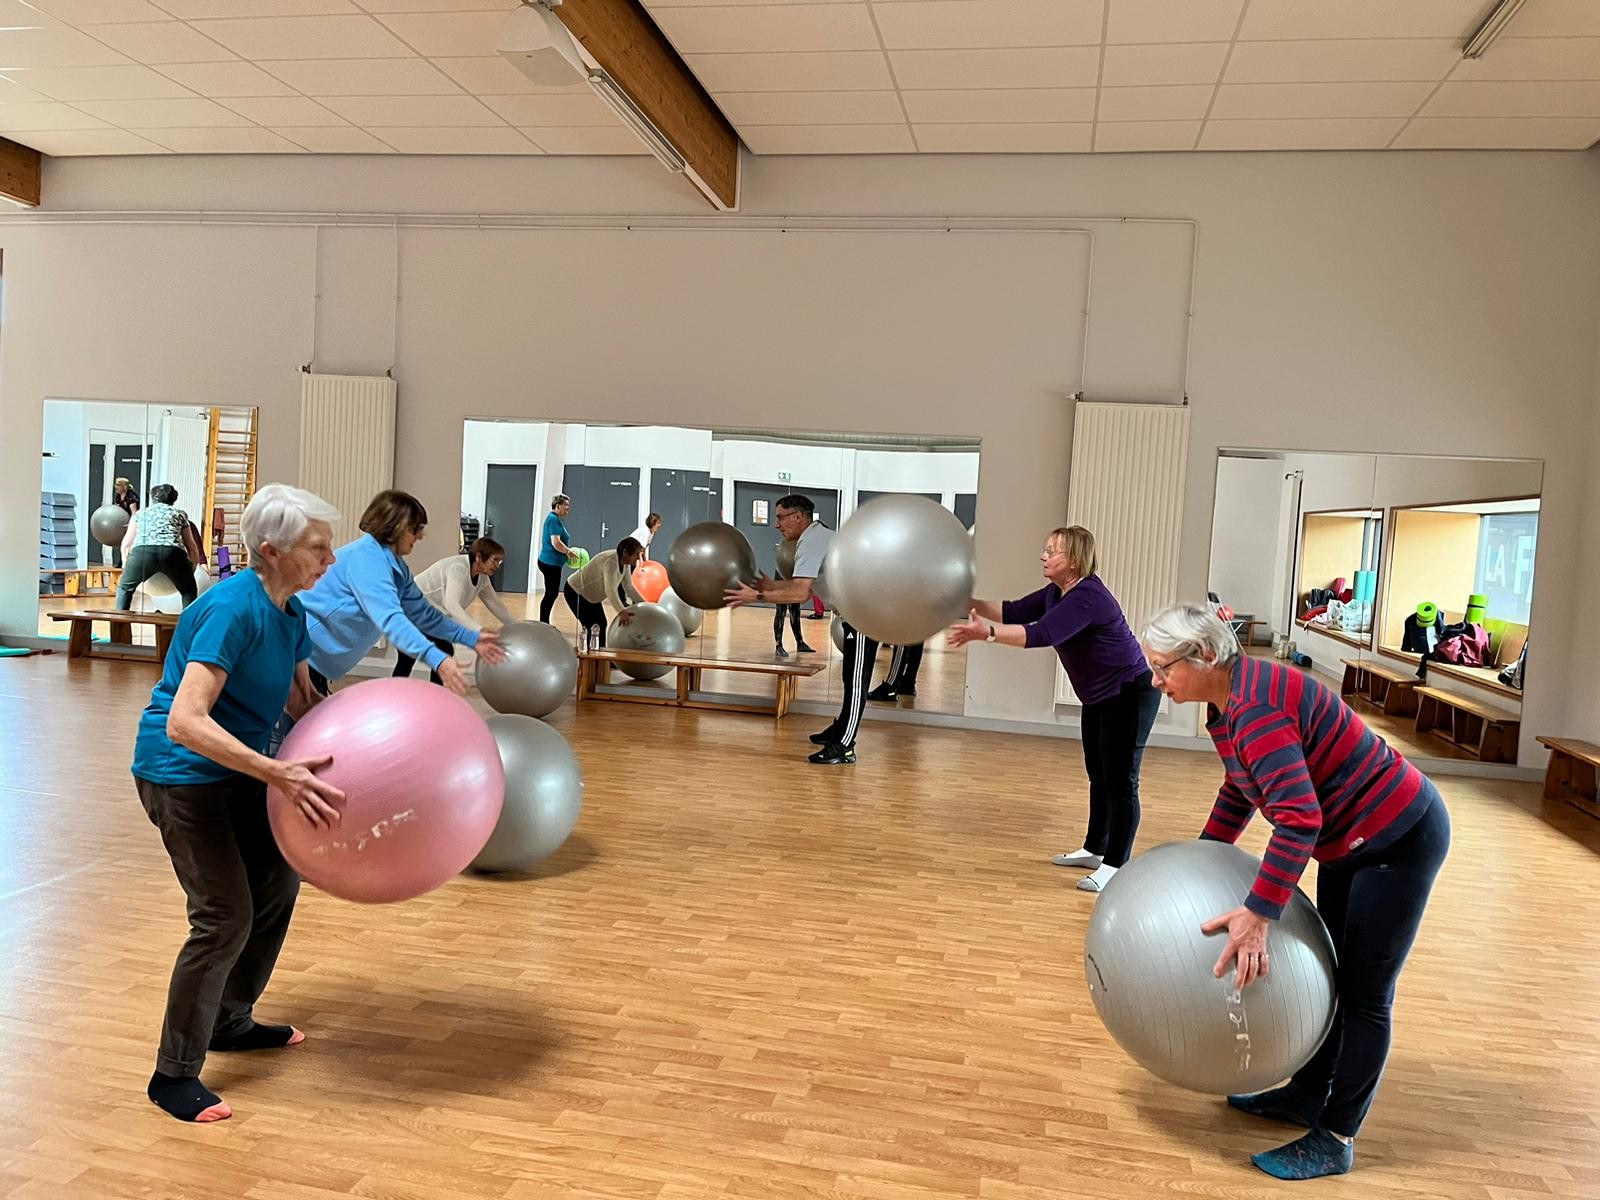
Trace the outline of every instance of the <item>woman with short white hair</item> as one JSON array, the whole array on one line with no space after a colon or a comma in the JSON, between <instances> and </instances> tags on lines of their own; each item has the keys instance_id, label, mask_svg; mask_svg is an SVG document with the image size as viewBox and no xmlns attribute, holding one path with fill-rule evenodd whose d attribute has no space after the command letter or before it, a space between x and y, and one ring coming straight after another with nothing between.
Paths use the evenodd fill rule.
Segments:
<instances>
[{"instance_id":1,"label":"woman with short white hair","mask_svg":"<svg viewBox=\"0 0 1600 1200\"><path fill-rule=\"evenodd\" d=\"M1317 905L1335 946L1338 1005L1333 1027L1313 1058L1285 1086L1253 1095L1228 1096L1228 1104L1250 1114L1309 1128L1305 1137L1251 1157L1258 1168L1280 1179L1301 1179L1348 1172L1353 1164L1353 1142L1371 1105L1388 1054L1395 984L1415 939L1432 887L1450 845L1450 819L1433 783L1373 733L1333 691L1299 668L1244 655L1229 627L1202 605L1180 604L1160 612L1146 627L1141 641L1156 686L1175 702L1207 704L1207 727L1227 773L1201 837L1233 844L1258 809L1274 827L1258 876L1241 905L1208 921L1201 929L1228 936L1213 973L1220 978L1232 959L1240 989L1270 971L1269 930L1289 902L1310 858L1318 860Z\"/></svg>"},{"instance_id":2,"label":"woman with short white hair","mask_svg":"<svg viewBox=\"0 0 1600 1200\"><path fill-rule=\"evenodd\" d=\"M272 784L315 826L337 825L343 794L315 774L329 759L279 760L265 753L281 713L299 717L320 698L309 677L310 640L305 612L296 594L312 586L334 561L331 524L340 514L310 491L269 483L253 496L240 521L251 567L218 582L181 613L159 682L139 721L132 770L142 805L160 833L188 902L190 931L172 972L156 1067L146 1093L162 1109L179 1120L206 1123L230 1117L231 1108L198 1078L208 1051L268 1050L298 1044L305 1036L290 1026L255 1022L252 1007L269 980L293 912L300 879L279 852L267 819L266 788Z\"/></svg>"}]
</instances>

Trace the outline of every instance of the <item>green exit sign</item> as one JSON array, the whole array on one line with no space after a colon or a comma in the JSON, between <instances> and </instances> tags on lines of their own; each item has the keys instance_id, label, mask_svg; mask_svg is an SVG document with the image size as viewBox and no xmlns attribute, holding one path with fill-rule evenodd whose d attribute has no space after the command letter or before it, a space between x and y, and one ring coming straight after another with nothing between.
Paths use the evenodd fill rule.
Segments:
<instances>
[{"instance_id":1,"label":"green exit sign","mask_svg":"<svg viewBox=\"0 0 1600 1200\"><path fill-rule=\"evenodd\" d=\"M791 473L786 471L780 471L778 474L778 481L783 482L790 482L792 478Z\"/></svg>"}]
</instances>

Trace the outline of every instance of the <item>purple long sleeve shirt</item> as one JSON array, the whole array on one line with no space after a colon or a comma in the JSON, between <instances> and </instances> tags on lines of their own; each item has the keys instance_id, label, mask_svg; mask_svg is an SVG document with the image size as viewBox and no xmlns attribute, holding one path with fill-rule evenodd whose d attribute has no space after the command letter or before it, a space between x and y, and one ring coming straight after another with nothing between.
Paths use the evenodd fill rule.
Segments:
<instances>
[{"instance_id":1,"label":"purple long sleeve shirt","mask_svg":"<svg viewBox=\"0 0 1600 1200\"><path fill-rule=\"evenodd\" d=\"M1117 600L1096 574L1088 576L1065 594L1052 583L1023 598L1002 603L1002 623L1025 625L1027 647L1055 647L1079 701L1087 705L1107 700L1149 670L1141 647L1129 627Z\"/></svg>"}]
</instances>

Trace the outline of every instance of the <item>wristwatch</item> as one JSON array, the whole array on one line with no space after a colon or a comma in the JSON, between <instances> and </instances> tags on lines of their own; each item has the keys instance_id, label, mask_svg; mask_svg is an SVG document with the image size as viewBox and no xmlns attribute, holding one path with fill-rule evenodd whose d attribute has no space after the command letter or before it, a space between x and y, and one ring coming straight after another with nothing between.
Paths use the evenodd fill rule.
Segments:
<instances>
[{"instance_id":1,"label":"wristwatch","mask_svg":"<svg viewBox=\"0 0 1600 1200\"><path fill-rule=\"evenodd\" d=\"M989 626L989 630L985 640L989 643L994 643L997 639L997 626L992 623Z\"/></svg>"}]
</instances>

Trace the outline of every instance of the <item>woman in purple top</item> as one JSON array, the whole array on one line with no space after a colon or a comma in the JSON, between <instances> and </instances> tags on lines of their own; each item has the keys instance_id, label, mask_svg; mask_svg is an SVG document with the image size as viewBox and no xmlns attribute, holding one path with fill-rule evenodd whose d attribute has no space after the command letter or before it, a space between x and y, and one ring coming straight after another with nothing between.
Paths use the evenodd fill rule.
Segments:
<instances>
[{"instance_id":1,"label":"woman in purple top","mask_svg":"<svg viewBox=\"0 0 1600 1200\"><path fill-rule=\"evenodd\" d=\"M1129 858L1140 819L1138 792L1141 759L1161 701L1141 648L1129 627L1119 603L1096 574L1095 536L1084 527L1057 528L1047 537L1040 559L1048 585L1022 599L1002 602L975 601L969 621L953 626L949 640L954 647L979 640L1029 648L1054 647L1082 706L1082 742L1086 772L1090 780L1089 819L1083 846L1077 851L1053 856L1055 865L1094 868L1076 887L1097 893Z\"/></svg>"}]
</instances>

